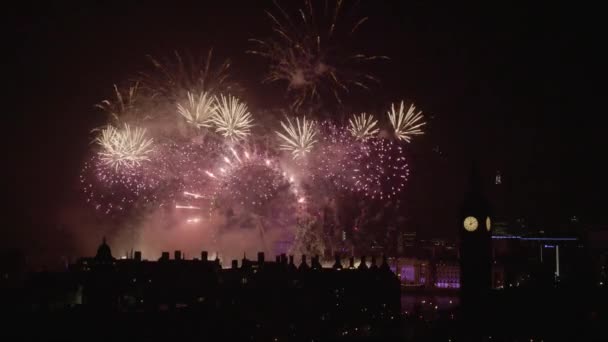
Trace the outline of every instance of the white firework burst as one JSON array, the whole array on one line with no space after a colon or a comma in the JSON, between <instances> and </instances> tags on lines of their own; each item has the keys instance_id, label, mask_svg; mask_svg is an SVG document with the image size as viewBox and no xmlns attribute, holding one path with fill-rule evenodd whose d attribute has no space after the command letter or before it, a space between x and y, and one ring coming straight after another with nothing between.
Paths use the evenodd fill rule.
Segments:
<instances>
[{"instance_id":1,"label":"white firework burst","mask_svg":"<svg viewBox=\"0 0 608 342\"><path fill-rule=\"evenodd\" d=\"M233 96L226 96L221 95L219 99L215 99L216 104L214 108L214 112L211 118L211 122L215 125L216 131L232 141L244 139L249 135L253 120L245 103L242 102Z\"/></svg>"},{"instance_id":2,"label":"white firework burst","mask_svg":"<svg viewBox=\"0 0 608 342\"><path fill-rule=\"evenodd\" d=\"M311 151L312 148L317 141L315 138L317 134L316 126L314 121L307 121L304 116L300 122L299 118L295 118L295 127L289 118L287 118L287 124L280 122L286 134L276 131L277 135L283 140L279 147L282 150L292 151L291 152L294 159L302 156Z\"/></svg>"},{"instance_id":3,"label":"white firework burst","mask_svg":"<svg viewBox=\"0 0 608 342\"><path fill-rule=\"evenodd\" d=\"M102 149L99 153L100 158L102 162L117 169L121 167L131 168L140 165L141 162L150 160L148 155L152 150L153 138L146 138L146 129L137 127L133 129L127 123L122 130L109 125L101 130L101 134L94 141L100 145Z\"/></svg>"},{"instance_id":4,"label":"white firework burst","mask_svg":"<svg viewBox=\"0 0 608 342\"><path fill-rule=\"evenodd\" d=\"M398 111L395 110L395 105L391 103L391 110L387 113L392 126L394 130L395 135L398 140L405 140L406 142L410 142L413 135L423 135L422 127L427 123L423 121L422 111L417 112L415 107L412 103L406 113L404 103L402 100Z\"/></svg>"},{"instance_id":5,"label":"white firework burst","mask_svg":"<svg viewBox=\"0 0 608 342\"><path fill-rule=\"evenodd\" d=\"M211 127L211 119L214 112L214 107L215 99L208 93L203 91L197 96L190 92L187 93L188 101L185 105L179 104L177 106L178 113L185 118L188 123L198 128L205 127Z\"/></svg>"},{"instance_id":6,"label":"white firework burst","mask_svg":"<svg viewBox=\"0 0 608 342\"><path fill-rule=\"evenodd\" d=\"M354 115L353 118L349 119L349 123L350 125L349 130L353 136L360 140L363 140L371 137L377 134L380 131L377 127L377 121L372 114L369 115L365 113L361 113L360 115Z\"/></svg>"}]
</instances>

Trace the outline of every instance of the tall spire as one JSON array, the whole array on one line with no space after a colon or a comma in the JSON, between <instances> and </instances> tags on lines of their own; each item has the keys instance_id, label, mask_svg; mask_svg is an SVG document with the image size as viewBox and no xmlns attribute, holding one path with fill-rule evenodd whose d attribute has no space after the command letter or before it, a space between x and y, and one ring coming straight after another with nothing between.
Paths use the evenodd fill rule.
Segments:
<instances>
[{"instance_id":1,"label":"tall spire","mask_svg":"<svg viewBox=\"0 0 608 342\"><path fill-rule=\"evenodd\" d=\"M471 169L469 179L469 190L473 193L481 193L482 191L482 184L480 167L478 159L474 159L471 165Z\"/></svg>"}]
</instances>

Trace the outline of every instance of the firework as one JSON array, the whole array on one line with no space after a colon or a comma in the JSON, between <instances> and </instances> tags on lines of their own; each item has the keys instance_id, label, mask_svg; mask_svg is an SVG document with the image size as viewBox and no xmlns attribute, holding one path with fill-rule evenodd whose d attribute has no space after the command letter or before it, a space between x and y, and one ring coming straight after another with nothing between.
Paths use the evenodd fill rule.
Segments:
<instances>
[{"instance_id":1,"label":"firework","mask_svg":"<svg viewBox=\"0 0 608 342\"><path fill-rule=\"evenodd\" d=\"M214 182L214 193L213 197L215 202L227 205L235 205L257 211L274 198L283 190L290 190L294 196L299 192L292 176L280 168L278 160L272 159L265 155L247 151L238 152L233 148L229 148L230 153L218 159L218 164L210 171L206 171L208 179Z\"/></svg>"},{"instance_id":2,"label":"firework","mask_svg":"<svg viewBox=\"0 0 608 342\"><path fill-rule=\"evenodd\" d=\"M252 126L252 118L246 105L233 96L226 96L221 95L219 99L216 99L216 105L214 109L214 113L211 118L211 122L216 126L216 131L232 141L242 140L243 139L250 134L250 129Z\"/></svg>"},{"instance_id":3,"label":"firework","mask_svg":"<svg viewBox=\"0 0 608 342\"><path fill-rule=\"evenodd\" d=\"M317 141L315 137L317 134L316 126L314 121L307 121L304 116L300 122L300 118L295 118L296 125L294 126L289 118L287 118L287 124L280 122L286 134L280 132L276 132L278 136L283 140L279 147L282 150L290 151L294 159L301 157L312 150L312 148Z\"/></svg>"},{"instance_id":4,"label":"firework","mask_svg":"<svg viewBox=\"0 0 608 342\"><path fill-rule=\"evenodd\" d=\"M198 59L178 52L165 59L150 58L153 67L128 88L114 87L114 97L97 105L109 115L107 126L97 129L94 152L81 172L81 183L88 200L97 210L113 218L129 216L125 221L135 225L151 218L162 218L163 227L179 222L190 233L200 230L213 230L213 244L218 244L216 237L231 228L258 229L263 241L267 235L304 253L321 253L327 242L332 249L335 238L325 234L327 226L338 232L349 232L350 227L364 225L353 215L359 208L386 207L394 204L407 185L409 169L404 146L396 140L410 141L415 135L423 134L424 118L414 107L392 105L388 114L396 139L380 139L378 118L357 110L346 125L335 125L343 118L319 119L320 113L343 113L340 107L358 88L367 89L377 81L365 68L384 56L369 56L358 51L355 35L368 19L357 16L349 1L329 0L323 2L303 1L278 4L267 14L272 26L272 36L267 39L253 39L254 48L248 52L264 57L270 67L264 81L284 84L291 103L290 114L283 120L277 120L272 109L256 111L255 120L229 77L230 61L212 62L212 51ZM245 239L239 230L235 232L240 240ZM391 216L384 212L368 214ZM339 216L351 216L345 221Z\"/></svg>"},{"instance_id":5,"label":"firework","mask_svg":"<svg viewBox=\"0 0 608 342\"><path fill-rule=\"evenodd\" d=\"M378 121L374 119L373 115L367 115L366 113L362 113L359 115L354 115L349 121L350 126L349 129L352 135L358 139L363 140L376 135L380 131L376 126Z\"/></svg>"},{"instance_id":6,"label":"firework","mask_svg":"<svg viewBox=\"0 0 608 342\"><path fill-rule=\"evenodd\" d=\"M185 54L185 56L175 51L173 57L163 58L148 57L153 67L153 72L144 73L140 73L140 77L142 85L148 91L154 95L174 100L183 97L187 91L196 93L203 92L234 91L239 87L234 83L230 81L230 61L226 60L218 64L213 62L213 49L209 49L207 56L194 56L190 54Z\"/></svg>"},{"instance_id":7,"label":"firework","mask_svg":"<svg viewBox=\"0 0 608 342\"><path fill-rule=\"evenodd\" d=\"M114 90L114 99L108 99L101 101L102 102L94 106L107 113L114 122L119 122L139 120L146 119L145 114L142 113L141 108L142 97L139 86L139 83L135 83L126 89L126 91L121 91L116 84L113 86Z\"/></svg>"},{"instance_id":8,"label":"firework","mask_svg":"<svg viewBox=\"0 0 608 342\"><path fill-rule=\"evenodd\" d=\"M189 92L187 93L188 101L186 105L179 104L176 106L179 114L184 117L187 122L197 128L206 127L211 127L211 117L213 113L214 103L214 98L209 93L201 92L198 97Z\"/></svg>"},{"instance_id":9,"label":"firework","mask_svg":"<svg viewBox=\"0 0 608 342\"><path fill-rule=\"evenodd\" d=\"M397 139L409 142L411 141L413 135L419 135L423 134L422 127L426 124L423 120L422 110L416 113L416 109L414 105L410 105L409 109L405 112L404 102L402 100L398 111L395 110L394 104L391 104L391 110L387 113Z\"/></svg>"},{"instance_id":10,"label":"firework","mask_svg":"<svg viewBox=\"0 0 608 342\"><path fill-rule=\"evenodd\" d=\"M390 199L398 195L405 187L409 174L409 168L403 148L396 143L390 140L376 138L372 138L359 145L359 149L356 153L356 162L358 166L352 170L352 175L350 178L350 190L360 193L371 199Z\"/></svg>"},{"instance_id":11,"label":"firework","mask_svg":"<svg viewBox=\"0 0 608 342\"><path fill-rule=\"evenodd\" d=\"M119 213L125 215L133 214L133 210L137 203L151 203L157 201L157 191L161 185L164 177L156 168L125 168L117 169L103 161L100 155L94 154L84 165L81 171L80 180L84 194L86 195L86 201L92 205L97 211L106 214L115 215Z\"/></svg>"},{"instance_id":12,"label":"firework","mask_svg":"<svg viewBox=\"0 0 608 342\"><path fill-rule=\"evenodd\" d=\"M146 129L137 127L133 129L126 123L123 129L118 129L109 125L105 128L101 130L101 133L95 140L101 147L99 154L103 162L114 167L116 169L123 167L130 168L141 165L141 162L150 160L148 155L152 152L152 148L153 138L146 138Z\"/></svg>"},{"instance_id":13,"label":"firework","mask_svg":"<svg viewBox=\"0 0 608 342\"><path fill-rule=\"evenodd\" d=\"M315 102L329 96L341 104L343 94L348 93L354 87L368 89L371 82L378 82L371 74L356 71L363 63L378 59L385 59L385 56L368 56L362 53L343 49L344 42L352 41L354 35L361 25L367 21L367 17L358 18L348 14L343 1L335 1L332 6L325 1L324 5L314 6L312 1L306 0L301 8L297 8L292 11L287 11L275 2L276 13L266 11L276 36L269 39L250 39L256 47L248 52L265 58L271 63L264 82L273 82L277 81L286 83L288 93L294 96L293 107L297 108L309 102Z\"/></svg>"},{"instance_id":14,"label":"firework","mask_svg":"<svg viewBox=\"0 0 608 342\"><path fill-rule=\"evenodd\" d=\"M356 152L360 149L358 140L345 128L326 122L321 122L319 132L319 141L315 149L315 153L309 158L310 171L313 178L316 182L323 181L327 181L341 188L345 188L350 174L353 169L357 168L356 159ZM326 186L328 182L322 182L322 186Z\"/></svg>"}]
</instances>

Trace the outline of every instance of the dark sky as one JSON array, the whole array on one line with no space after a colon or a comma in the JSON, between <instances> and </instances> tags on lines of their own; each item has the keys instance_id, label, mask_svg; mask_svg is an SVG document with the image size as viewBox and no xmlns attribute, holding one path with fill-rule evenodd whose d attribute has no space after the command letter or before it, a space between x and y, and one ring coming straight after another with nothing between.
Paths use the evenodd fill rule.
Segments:
<instances>
[{"instance_id":1,"label":"dark sky","mask_svg":"<svg viewBox=\"0 0 608 342\"><path fill-rule=\"evenodd\" d=\"M591 62L595 56L593 46L601 43L597 9L548 2L544 4L462 5L459 1L447 7L426 1L362 1L360 12L371 17L358 38L373 52L390 56L392 60L380 66L377 73L384 83L372 92L374 100L386 103L403 98L412 100L431 117L426 135L414 143L410 149L413 173L409 183L408 201L412 224L426 235L455 236L455 215L464 190L467 172L473 157L480 158L488 183L499 168L507 186L505 194L513 215L527 217L538 224L551 225L575 214L588 223L607 223L605 145L603 137L605 108L598 105L599 91L591 85L598 71ZM104 117L92 105L111 95L113 83L122 83L146 65L145 54L168 55L174 50L199 52L214 46L217 58L232 58L235 78L252 90L249 96L255 107L277 96L259 85L265 62L245 54L248 38L266 34L269 26L262 9L271 7L270 1L243 1L223 0L152 4L142 1L118 2L94 1L54 4L23 4L9 13L11 64L8 74L10 112L5 112L4 149L9 161L2 168L8 173L9 215L5 244L23 246L46 244L69 238L69 234L56 231L58 213L79 203L78 172L90 144L90 130L104 122Z\"/></svg>"}]
</instances>

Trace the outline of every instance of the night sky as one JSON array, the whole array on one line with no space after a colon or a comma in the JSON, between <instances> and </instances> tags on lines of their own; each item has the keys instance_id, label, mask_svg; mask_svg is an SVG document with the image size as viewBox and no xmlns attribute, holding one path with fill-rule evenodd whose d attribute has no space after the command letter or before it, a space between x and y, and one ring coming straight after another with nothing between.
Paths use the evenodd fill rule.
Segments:
<instances>
[{"instance_id":1,"label":"night sky","mask_svg":"<svg viewBox=\"0 0 608 342\"><path fill-rule=\"evenodd\" d=\"M523 217L547 229L575 215L584 223L608 223L606 205L606 144L603 138L605 107L598 105L599 91L592 85L598 71L591 62L595 55L591 47L602 42L593 8L574 8L553 2L532 7L461 5L439 6L426 1L364 1L359 4L361 13L371 17L359 35L370 52L391 56L391 60L377 66L376 74L383 83L370 92L370 107L402 99L413 100L430 118L426 133L409 147L412 171L408 186L409 225L423 236L455 237L456 219L472 158L480 159L489 187L496 170L501 170L506 187L505 195L514 216ZM122 84L148 65L145 55L166 56L175 51L205 52L212 46L218 59L230 57L233 62L233 77L247 88L247 100L254 109L280 100L285 95L274 87L260 84L266 61L247 55L248 38L269 35L269 24L262 10L272 7L270 1L220 1L151 4L142 1L124 2L84 1L75 3L23 5L9 13L10 40L4 46L15 65L8 66L9 109L4 112L3 144L8 160L2 170L8 173L8 220L3 229L2 245L55 253L78 249L72 230L63 227L62 216L73 210L84 210L77 176L92 141L90 130L105 123L105 115L92 106L111 95L113 83Z\"/></svg>"}]
</instances>

